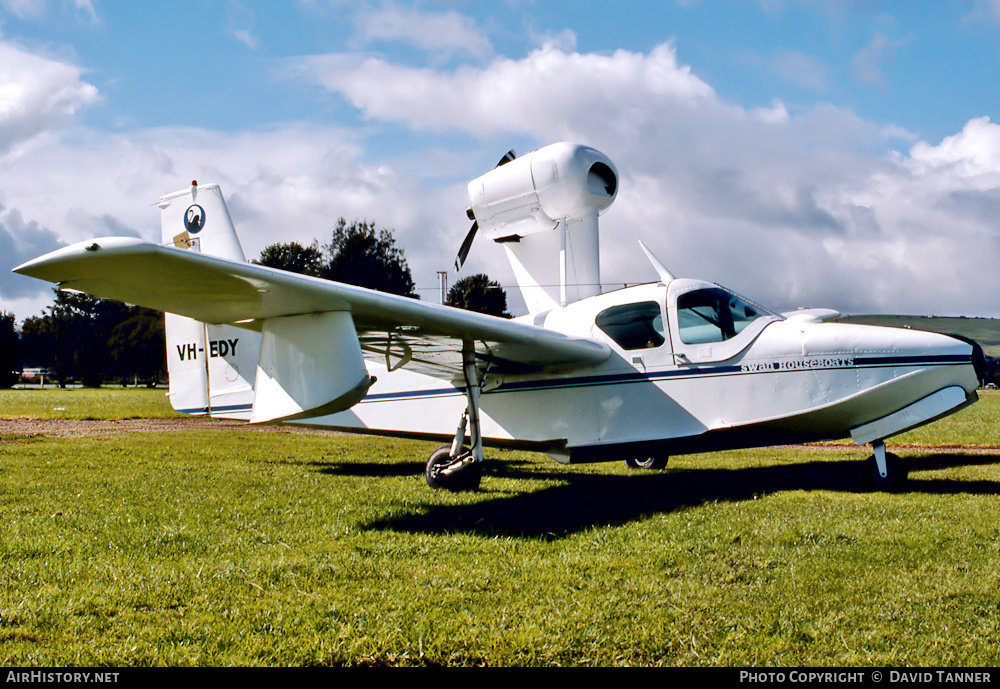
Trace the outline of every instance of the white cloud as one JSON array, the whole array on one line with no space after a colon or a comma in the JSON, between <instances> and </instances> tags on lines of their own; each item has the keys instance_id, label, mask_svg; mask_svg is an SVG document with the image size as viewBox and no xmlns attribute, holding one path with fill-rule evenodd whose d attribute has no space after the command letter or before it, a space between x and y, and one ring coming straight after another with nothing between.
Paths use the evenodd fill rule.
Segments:
<instances>
[{"instance_id":1,"label":"white cloud","mask_svg":"<svg viewBox=\"0 0 1000 689\"><path fill-rule=\"evenodd\" d=\"M777 124L790 122L790 115L785 105L782 101L775 99L769 108L756 108L751 110L751 114L763 122Z\"/></svg>"},{"instance_id":2,"label":"white cloud","mask_svg":"<svg viewBox=\"0 0 1000 689\"><path fill-rule=\"evenodd\" d=\"M890 58L893 51L904 43L903 41L891 40L883 34L876 32L866 46L855 53L852 59L851 75L857 81L883 87L882 64Z\"/></svg>"},{"instance_id":3,"label":"white cloud","mask_svg":"<svg viewBox=\"0 0 1000 689\"><path fill-rule=\"evenodd\" d=\"M585 54L564 51L549 43L521 60L499 57L483 67L460 66L450 72L395 64L379 58L362 58L344 53L304 58L297 62L298 69L330 90L340 93L372 119L402 122L413 128L439 131L460 130L479 136L508 132L522 132L544 137L567 137L583 133L578 123L589 129L630 129L655 125L672 111L715 96L711 87L690 73L690 68L678 65L673 47L662 44L647 55L621 50L609 55Z\"/></svg>"},{"instance_id":4,"label":"white cloud","mask_svg":"<svg viewBox=\"0 0 1000 689\"><path fill-rule=\"evenodd\" d=\"M941 173L947 172L956 179L967 180L980 179L985 175L991 176L988 180L988 184L995 185L997 180L993 177L1000 169L1000 127L990 121L989 117L980 117L969 121L960 133L947 137L936 147L923 142L918 143L913 147L908 165L915 173L926 175L934 171Z\"/></svg>"},{"instance_id":5,"label":"white cloud","mask_svg":"<svg viewBox=\"0 0 1000 689\"><path fill-rule=\"evenodd\" d=\"M83 12L90 17L91 21L97 22L97 15L93 5L92 0L73 0L74 7Z\"/></svg>"},{"instance_id":6,"label":"white cloud","mask_svg":"<svg viewBox=\"0 0 1000 689\"><path fill-rule=\"evenodd\" d=\"M0 293L6 306L9 297L31 294L48 295L50 285L8 273L16 264L63 244L109 235L137 235L158 242L160 235L159 212L154 204L160 196L185 187L193 180L221 185L248 258L256 257L266 245L278 242L327 242L338 217L373 220L379 227L394 228L421 286L434 285L434 271L446 267L454 257L439 260L440 248L465 226L464 198L447 198L453 190L427 191L416 178L400 174L386 163L364 164L354 134L333 128L321 129L290 125L271 131L230 134L196 129L151 129L123 136L94 133L76 136L72 142L50 139L34 147L13 165L0 165L0 199L17 204L16 218L32 218L32 223L7 223L8 231L2 231L4 215L0 215L0 275ZM440 223L441 216L453 223L450 231ZM20 319L38 311L18 312ZM4 251L17 240L16 251ZM35 308L36 302L24 302L25 306Z\"/></svg>"},{"instance_id":7,"label":"white cloud","mask_svg":"<svg viewBox=\"0 0 1000 689\"><path fill-rule=\"evenodd\" d=\"M0 0L0 7L18 18L36 20L42 18L46 13L49 3L44 0ZM97 22L97 16L91 0L72 0L72 6L77 10L87 15L92 22Z\"/></svg>"},{"instance_id":8,"label":"white cloud","mask_svg":"<svg viewBox=\"0 0 1000 689\"><path fill-rule=\"evenodd\" d=\"M543 48L551 48L566 52L574 52L577 47L577 42L578 38L575 32L569 29L564 29L557 32L543 32L538 34L533 31L529 31L533 44Z\"/></svg>"},{"instance_id":9,"label":"white cloud","mask_svg":"<svg viewBox=\"0 0 1000 689\"><path fill-rule=\"evenodd\" d=\"M768 64L773 71L786 81L816 91L822 92L828 89L832 70L828 66L821 63L813 56L797 51L786 50L773 57Z\"/></svg>"},{"instance_id":10,"label":"white cloud","mask_svg":"<svg viewBox=\"0 0 1000 689\"><path fill-rule=\"evenodd\" d=\"M49 129L64 124L77 110L99 99L97 89L82 80L81 70L74 66L27 52L7 42L0 42L0 157L10 151L15 145L28 141Z\"/></svg>"},{"instance_id":11,"label":"white cloud","mask_svg":"<svg viewBox=\"0 0 1000 689\"><path fill-rule=\"evenodd\" d=\"M966 21L978 21L984 18L993 21L1000 21L1000 0L974 0L974 5L972 9L966 17Z\"/></svg>"},{"instance_id":12,"label":"white cloud","mask_svg":"<svg viewBox=\"0 0 1000 689\"><path fill-rule=\"evenodd\" d=\"M35 18L41 15L45 5L37 0L1 0L0 7L11 14L22 19Z\"/></svg>"},{"instance_id":13,"label":"white cloud","mask_svg":"<svg viewBox=\"0 0 1000 689\"><path fill-rule=\"evenodd\" d=\"M844 222L849 231L840 245L831 248L831 254L843 265L865 267L869 283L878 288L872 296L883 306L897 302L908 302L921 312L983 314L998 314L995 296L1000 286L995 265L1000 257L1000 154L1000 127L983 117L970 120L960 133L946 138L936 146L919 141L906 156L892 156L879 170L856 183L842 185L839 208L865 208L865 224Z\"/></svg>"},{"instance_id":14,"label":"white cloud","mask_svg":"<svg viewBox=\"0 0 1000 689\"><path fill-rule=\"evenodd\" d=\"M44 305L50 301L52 295L51 286L13 274L10 269L23 262L64 245L53 232L33 221L26 221L17 209L8 209L0 206L0 311L7 311L17 314L20 320L27 315L36 315Z\"/></svg>"},{"instance_id":15,"label":"white cloud","mask_svg":"<svg viewBox=\"0 0 1000 689\"><path fill-rule=\"evenodd\" d=\"M379 128L381 133L414 130L444 133L440 140L427 135L396 158L369 160L362 131L283 125L272 130L229 134L193 129L156 129L119 136L74 131L73 141L41 137L15 162L0 158L0 201L67 243L105 232L133 232L152 239L159 235L155 198L196 180L222 184L249 257L271 242L325 240L337 217L362 218L394 229L426 298L435 299L435 271L448 268L467 228L464 183L438 171L459 168L470 178L482 173L464 160L495 160L507 149L495 143L522 136L536 146L567 138L598 147L615 161L623 177L617 204L602 217L603 275L607 283L656 278L634 241L642 238L675 274L714 279L775 307L830 306L849 312L865 311L1000 315L993 296L1000 288L1000 274L989 266L1000 254L994 219L1000 215L1000 128L985 118L971 120L962 131L936 145L900 138L900 130L867 122L848 109L826 105L802 110L775 100L770 107L747 111L726 101L679 60L669 44L647 53L580 54L552 43L519 58L497 57L477 67L424 69L346 54L304 58L295 64L299 70L348 100L373 120L399 124ZM480 240L462 275L484 271L512 285L502 251ZM905 139L910 151L891 153Z\"/></svg>"},{"instance_id":16,"label":"white cloud","mask_svg":"<svg viewBox=\"0 0 1000 689\"><path fill-rule=\"evenodd\" d=\"M233 30L232 35L241 43L251 50L256 50L259 42L258 40L251 30Z\"/></svg>"},{"instance_id":17,"label":"white cloud","mask_svg":"<svg viewBox=\"0 0 1000 689\"><path fill-rule=\"evenodd\" d=\"M58 145L58 138L52 135L53 131L70 123L75 112L98 99L97 89L82 80L81 70L72 65L28 52L8 42L0 41L0 170L11 173L11 181L0 186L0 230L0 295L6 308L25 308L49 297L50 287L11 274L9 269L33 257L61 246L64 242L56 231L39 222L35 215L23 214L17 190L21 186L43 184L43 175L32 175L19 165L35 151ZM29 13L36 8L10 2L5 8L21 16L34 16ZM59 193L59 187L42 191L48 194ZM79 169L71 172L78 177Z\"/></svg>"},{"instance_id":18,"label":"white cloud","mask_svg":"<svg viewBox=\"0 0 1000 689\"><path fill-rule=\"evenodd\" d=\"M377 9L362 9L355 17L356 32L355 40L363 44L379 41L398 41L439 56L448 57L454 54L462 54L481 59L492 55L493 49L488 37L477 27L472 19L453 11L441 12L432 12L411 7L405 8L392 3L384 3Z\"/></svg>"},{"instance_id":19,"label":"white cloud","mask_svg":"<svg viewBox=\"0 0 1000 689\"><path fill-rule=\"evenodd\" d=\"M1000 128L984 119L971 121L962 132L936 146L917 142L906 156L890 152L905 131L862 120L850 110L826 105L792 112L778 100L769 108L746 111L719 98L711 87L678 62L672 46L662 45L645 55L621 50L609 55L579 54L548 45L518 60L500 57L481 67L434 70L338 55L309 58L298 65L375 120L397 122L414 130L463 131L487 139L526 133L540 144L569 138L600 147L616 161L624 178L618 202L602 219L603 276L607 282L633 281L646 269L634 241L642 237L676 273L717 279L780 307L828 305L848 311L997 314L1000 310L991 297L1000 287L989 269L1000 246L991 222L1000 209ZM487 245L473 250L470 269L480 270L491 249ZM868 57L881 57L891 45L879 41ZM968 280L973 266L978 284Z\"/></svg>"}]
</instances>

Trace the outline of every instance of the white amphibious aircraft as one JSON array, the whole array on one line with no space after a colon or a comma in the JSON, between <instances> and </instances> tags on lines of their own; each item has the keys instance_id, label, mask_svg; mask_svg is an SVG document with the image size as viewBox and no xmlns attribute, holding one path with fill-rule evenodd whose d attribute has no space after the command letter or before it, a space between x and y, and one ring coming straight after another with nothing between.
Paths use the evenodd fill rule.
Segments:
<instances>
[{"instance_id":1,"label":"white amphibious aircraft","mask_svg":"<svg viewBox=\"0 0 1000 689\"><path fill-rule=\"evenodd\" d=\"M976 400L983 350L953 337L916 331L825 322L837 313L826 309L777 314L714 283L675 277L642 246L660 281L602 294L598 252L598 217L616 198L619 177L613 162L592 148L561 142L517 158L508 153L496 169L469 183L469 215L475 222L458 255L460 267L478 231L505 248L530 314L508 320L247 263L219 187L197 185L161 198L162 243L119 237L91 240L60 249L19 266L15 271L72 289L166 311L170 401L177 411L214 417L314 425L375 434L447 440L427 461L428 485L453 490L478 488L485 444L542 451L564 464L624 459L631 467L662 468L670 454L846 437L875 448L867 469L876 486L887 489L905 478L905 468L885 448L883 439L949 414Z\"/></svg>"}]
</instances>

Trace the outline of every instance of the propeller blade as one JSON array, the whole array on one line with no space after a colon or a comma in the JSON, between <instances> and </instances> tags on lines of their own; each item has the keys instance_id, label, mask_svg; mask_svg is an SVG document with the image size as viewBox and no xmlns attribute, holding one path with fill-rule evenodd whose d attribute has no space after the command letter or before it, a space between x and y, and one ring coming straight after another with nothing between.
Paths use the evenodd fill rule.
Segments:
<instances>
[{"instance_id":1,"label":"propeller blade","mask_svg":"<svg viewBox=\"0 0 1000 689\"><path fill-rule=\"evenodd\" d=\"M456 272L460 270L466 259L470 250L473 241L478 230L478 222L474 221L470 229L462 243L455 261Z\"/></svg>"},{"instance_id":2,"label":"propeller blade","mask_svg":"<svg viewBox=\"0 0 1000 689\"><path fill-rule=\"evenodd\" d=\"M495 167L499 167L514 160L515 160L516 156L515 152L512 148L502 157Z\"/></svg>"},{"instance_id":3,"label":"propeller blade","mask_svg":"<svg viewBox=\"0 0 1000 689\"><path fill-rule=\"evenodd\" d=\"M456 258L455 265L456 271L460 270L466 259L470 250L476 234L478 230L478 220L477 222L470 206L467 210L468 217L474 221L470 229L462 243ZM502 157L495 167L499 167L508 163L516 159L516 153L512 148Z\"/></svg>"}]
</instances>

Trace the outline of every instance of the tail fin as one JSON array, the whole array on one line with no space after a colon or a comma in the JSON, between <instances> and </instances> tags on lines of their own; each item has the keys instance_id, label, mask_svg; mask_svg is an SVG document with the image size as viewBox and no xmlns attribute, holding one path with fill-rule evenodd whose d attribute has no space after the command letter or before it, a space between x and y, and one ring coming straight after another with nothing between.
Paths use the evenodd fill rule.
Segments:
<instances>
[{"instance_id":1,"label":"tail fin","mask_svg":"<svg viewBox=\"0 0 1000 689\"><path fill-rule=\"evenodd\" d=\"M198 185L193 181L191 188L162 197L158 205L161 210L162 243L180 248L198 251L205 254L242 262L246 260L222 194L218 185Z\"/></svg>"},{"instance_id":2,"label":"tail fin","mask_svg":"<svg viewBox=\"0 0 1000 689\"><path fill-rule=\"evenodd\" d=\"M168 395L174 410L185 413L249 420L253 407L255 374L260 352L261 337L259 333L227 325L212 325L172 314L166 314L166 331L169 384ZM160 198L162 242L179 248L240 262L246 260L221 191L217 185L193 185L189 188ZM192 298L198 299L194 290Z\"/></svg>"}]
</instances>

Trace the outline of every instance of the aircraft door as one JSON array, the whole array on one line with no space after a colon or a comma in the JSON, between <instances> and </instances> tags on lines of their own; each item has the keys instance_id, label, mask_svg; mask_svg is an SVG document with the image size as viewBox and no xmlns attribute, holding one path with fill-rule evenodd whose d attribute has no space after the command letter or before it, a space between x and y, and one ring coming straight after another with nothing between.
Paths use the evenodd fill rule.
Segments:
<instances>
[{"instance_id":1,"label":"aircraft door","mask_svg":"<svg viewBox=\"0 0 1000 689\"><path fill-rule=\"evenodd\" d=\"M783 317L714 284L693 280L675 280L670 284L667 300L669 330L677 365L717 362L732 358L749 346L766 325Z\"/></svg>"},{"instance_id":2,"label":"aircraft door","mask_svg":"<svg viewBox=\"0 0 1000 689\"><path fill-rule=\"evenodd\" d=\"M615 375L607 376L606 383L585 388L594 410L593 428L596 443L615 444L648 441L663 437L664 429L693 428L695 433L703 430L680 405L666 387L667 376L662 375L672 367L673 356L665 318L665 290L650 288L643 293L645 299L607 307L595 316L593 334L608 341L613 350L612 365L618 366Z\"/></svg>"},{"instance_id":3,"label":"aircraft door","mask_svg":"<svg viewBox=\"0 0 1000 689\"><path fill-rule=\"evenodd\" d=\"M600 312L595 319L595 326L621 350L623 358L639 371L646 372L647 368L660 362L665 357L669 359L670 348L664 325L664 317L661 302L650 300L612 306Z\"/></svg>"}]
</instances>

